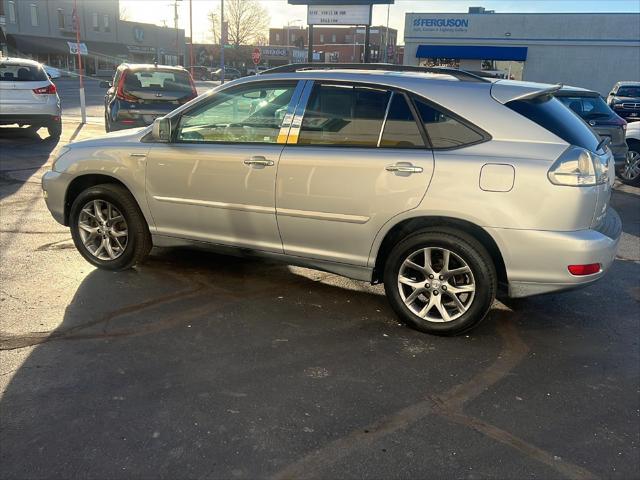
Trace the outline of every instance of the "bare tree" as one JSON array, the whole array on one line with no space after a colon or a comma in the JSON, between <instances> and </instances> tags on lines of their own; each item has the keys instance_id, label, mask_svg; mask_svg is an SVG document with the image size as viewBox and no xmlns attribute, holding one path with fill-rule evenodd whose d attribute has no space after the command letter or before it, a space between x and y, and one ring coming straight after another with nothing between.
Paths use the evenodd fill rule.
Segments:
<instances>
[{"instance_id":1,"label":"bare tree","mask_svg":"<svg viewBox=\"0 0 640 480\"><path fill-rule=\"evenodd\" d=\"M228 22L228 42L234 46L255 44L264 37L269 25L269 16L267 11L255 0L225 0L225 21Z\"/></svg>"},{"instance_id":2,"label":"bare tree","mask_svg":"<svg viewBox=\"0 0 640 480\"><path fill-rule=\"evenodd\" d=\"M130 18L129 12L127 7L126 6L120 5L119 12L119 19L124 21L128 21Z\"/></svg>"},{"instance_id":3,"label":"bare tree","mask_svg":"<svg viewBox=\"0 0 640 480\"><path fill-rule=\"evenodd\" d=\"M209 32L211 33L213 41L211 42L214 44L219 44L220 34L219 9L216 11L211 11L208 13L209 27Z\"/></svg>"}]
</instances>

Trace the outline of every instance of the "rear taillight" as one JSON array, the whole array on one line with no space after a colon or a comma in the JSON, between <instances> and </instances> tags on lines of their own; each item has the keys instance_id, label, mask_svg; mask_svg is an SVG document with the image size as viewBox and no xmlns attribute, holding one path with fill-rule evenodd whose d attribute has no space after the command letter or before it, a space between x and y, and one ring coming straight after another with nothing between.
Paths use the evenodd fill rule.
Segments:
<instances>
[{"instance_id":1,"label":"rear taillight","mask_svg":"<svg viewBox=\"0 0 640 480\"><path fill-rule=\"evenodd\" d=\"M582 186L592 186L608 182L608 171L607 156L603 159L582 148L572 146L565 151L554 163L551 167L548 173L548 177L551 182L556 185L581 187Z\"/></svg>"},{"instance_id":2,"label":"rear taillight","mask_svg":"<svg viewBox=\"0 0 640 480\"><path fill-rule=\"evenodd\" d=\"M137 102L138 98L125 92L124 89L124 85L127 74L127 72L124 72L121 77L116 88L116 98L126 101L131 102Z\"/></svg>"},{"instance_id":3,"label":"rear taillight","mask_svg":"<svg viewBox=\"0 0 640 480\"><path fill-rule=\"evenodd\" d=\"M601 269L601 265L598 263L593 263L591 264L571 265L567 266L570 273L575 276L581 276L594 274L599 273Z\"/></svg>"},{"instance_id":4,"label":"rear taillight","mask_svg":"<svg viewBox=\"0 0 640 480\"><path fill-rule=\"evenodd\" d=\"M42 94L56 94L57 90L55 85L52 83L48 85L47 86L34 89L33 90L34 93L39 95Z\"/></svg>"}]
</instances>

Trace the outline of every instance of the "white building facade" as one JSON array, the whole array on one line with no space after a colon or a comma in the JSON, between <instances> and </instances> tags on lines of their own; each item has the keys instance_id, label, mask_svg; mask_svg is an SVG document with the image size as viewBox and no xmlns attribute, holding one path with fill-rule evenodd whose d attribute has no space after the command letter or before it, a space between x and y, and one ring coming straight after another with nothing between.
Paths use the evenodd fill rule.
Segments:
<instances>
[{"instance_id":1,"label":"white building facade","mask_svg":"<svg viewBox=\"0 0 640 480\"><path fill-rule=\"evenodd\" d=\"M484 69L499 71L512 78L547 83L559 83L591 89L606 95L618 80L640 80L640 14L629 13L523 14L482 13L478 14L459 14L407 13L405 21L405 46L404 65L450 65L473 71Z\"/></svg>"}]
</instances>

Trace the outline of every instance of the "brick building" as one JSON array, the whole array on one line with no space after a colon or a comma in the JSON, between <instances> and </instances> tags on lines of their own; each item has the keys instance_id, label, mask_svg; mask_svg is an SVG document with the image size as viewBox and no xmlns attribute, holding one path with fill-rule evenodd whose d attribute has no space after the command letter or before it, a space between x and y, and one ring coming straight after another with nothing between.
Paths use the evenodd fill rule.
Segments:
<instances>
[{"instance_id":1,"label":"brick building","mask_svg":"<svg viewBox=\"0 0 640 480\"><path fill-rule=\"evenodd\" d=\"M354 63L363 62L364 54L365 28L360 26L336 27L315 26L313 30L313 47L315 52L322 52L326 62ZM372 62L379 62L385 61L396 63L397 43L397 30L380 26L372 26L370 30L370 58ZM291 46L299 48L304 48L308 46L308 32L307 28L291 26L279 28L270 28L269 33L269 46ZM389 55L386 59L384 50L387 43L388 34Z\"/></svg>"}]
</instances>

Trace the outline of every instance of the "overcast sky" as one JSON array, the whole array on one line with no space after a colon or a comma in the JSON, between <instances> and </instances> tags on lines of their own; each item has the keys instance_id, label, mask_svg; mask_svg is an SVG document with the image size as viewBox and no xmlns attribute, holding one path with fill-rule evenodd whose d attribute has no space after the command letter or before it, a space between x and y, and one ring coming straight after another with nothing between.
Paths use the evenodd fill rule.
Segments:
<instances>
[{"instance_id":1,"label":"overcast sky","mask_svg":"<svg viewBox=\"0 0 640 480\"><path fill-rule=\"evenodd\" d=\"M520 12L524 13L539 12L640 12L640 0L395 0L395 4L390 6L390 27L399 29L399 42L402 42L405 12L467 12L469 6L480 6L500 12ZM120 5L129 20L173 26L174 11L173 0L120 0ZM270 14L270 25L274 27L286 25L303 25L306 20L306 6L289 6L285 0L259 0ZM193 22L194 38L196 42L210 41L207 13L217 8L220 4L220 0L193 0ZM186 35L189 36L189 0L179 0L179 26L186 29ZM373 9L373 25L386 25L387 5L375 5Z\"/></svg>"}]
</instances>

